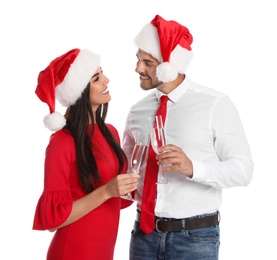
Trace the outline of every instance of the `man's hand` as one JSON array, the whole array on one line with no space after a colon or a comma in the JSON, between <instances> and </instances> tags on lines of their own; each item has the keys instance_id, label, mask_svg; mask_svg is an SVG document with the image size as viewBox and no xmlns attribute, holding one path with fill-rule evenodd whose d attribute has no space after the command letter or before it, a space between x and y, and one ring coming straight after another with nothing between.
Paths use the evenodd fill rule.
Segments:
<instances>
[{"instance_id":1,"label":"man's hand","mask_svg":"<svg viewBox=\"0 0 277 260\"><path fill-rule=\"evenodd\" d=\"M156 158L157 158L159 166L160 165L164 165L164 170L165 172L174 171L178 171L182 174L187 176L191 178L193 175L193 167L192 162L187 156L182 149L174 145L170 144L164 146L159 149L159 153Z\"/></svg>"}]
</instances>

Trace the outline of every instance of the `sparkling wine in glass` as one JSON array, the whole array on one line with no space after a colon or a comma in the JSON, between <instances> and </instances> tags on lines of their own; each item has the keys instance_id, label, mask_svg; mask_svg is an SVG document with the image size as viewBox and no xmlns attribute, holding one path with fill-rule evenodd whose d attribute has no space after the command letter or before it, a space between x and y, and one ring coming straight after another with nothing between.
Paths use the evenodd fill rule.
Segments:
<instances>
[{"instance_id":1,"label":"sparkling wine in glass","mask_svg":"<svg viewBox=\"0 0 277 260\"><path fill-rule=\"evenodd\" d=\"M149 118L150 130L150 138L152 147L155 153L158 154L158 149L163 146L166 145L166 142L164 130L162 118L161 116L155 116ZM160 167L162 174L161 179L156 183L161 184L166 184L170 182L172 182L165 177L164 168L164 167L162 164Z\"/></svg>"},{"instance_id":2,"label":"sparkling wine in glass","mask_svg":"<svg viewBox=\"0 0 277 260\"><path fill-rule=\"evenodd\" d=\"M132 171L134 174L139 174L140 169L144 161L148 150L149 142L149 134L145 133L138 132L135 136L135 146L134 146L130 161L131 165ZM122 196L121 195L122 198L134 201L134 200L132 197L131 193L126 194L128 195Z\"/></svg>"},{"instance_id":3,"label":"sparkling wine in glass","mask_svg":"<svg viewBox=\"0 0 277 260\"><path fill-rule=\"evenodd\" d=\"M140 143L136 143L133 150L131 158L131 165L133 173L138 174L141 166L145 158L148 146L145 144Z\"/></svg>"}]
</instances>

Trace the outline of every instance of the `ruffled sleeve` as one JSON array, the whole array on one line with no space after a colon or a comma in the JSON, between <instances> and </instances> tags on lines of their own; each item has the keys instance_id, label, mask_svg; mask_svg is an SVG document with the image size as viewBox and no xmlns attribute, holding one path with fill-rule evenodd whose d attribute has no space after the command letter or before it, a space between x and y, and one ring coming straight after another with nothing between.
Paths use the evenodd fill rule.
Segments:
<instances>
[{"instance_id":1,"label":"ruffled sleeve","mask_svg":"<svg viewBox=\"0 0 277 260\"><path fill-rule=\"evenodd\" d=\"M43 192L38 202L37 206L33 225L33 229L38 230L44 230L54 228L62 224L68 217L71 211L72 207L72 199L69 192L55 191L57 192Z\"/></svg>"},{"instance_id":2,"label":"ruffled sleeve","mask_svg":"<svg viewBox=\"0 0 277 260\"><path fill-rule=\"evenodd\" d=\"M66 221L72 209L73 201L70 189L70 182L69 178L71 169L76 160L75 156L74 143L73 138L67 133L61 130L55 133L51 136L49 144L46 150L44 176L44 190L38 201L35 213L33 225L33 229L38 230L45 230L57 227Z\"/></svg>"}]
</instances>

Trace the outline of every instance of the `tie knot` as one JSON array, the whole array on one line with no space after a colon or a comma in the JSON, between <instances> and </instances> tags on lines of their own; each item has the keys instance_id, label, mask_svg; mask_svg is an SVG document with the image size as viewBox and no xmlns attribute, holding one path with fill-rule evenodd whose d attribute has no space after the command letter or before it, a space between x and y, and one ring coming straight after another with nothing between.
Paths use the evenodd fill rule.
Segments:
<instances>
[{"instance_id":1,"label":"tie knot","mask_svg":"<svg viewBox=\"0 0 277 260\"><path fill-rule=\"evenodd\" d=\"M162 104L166 104L168 100L169 99L167 95L163 95L162 97L161 95L160 102Z\"/></svg>"},{"instance_id":2,"label":"tie knot","mask_svg":"<svg viewBox=\"0 0 277 260\"><path fill-rule=\"evenodd\" d=\"M163 124L165 121L167 106L168 96L164 95L162 97L161 95L160 101L160 105L156 113L156 115L160 115L162 116Z\"/></svg>"}]
</instances>

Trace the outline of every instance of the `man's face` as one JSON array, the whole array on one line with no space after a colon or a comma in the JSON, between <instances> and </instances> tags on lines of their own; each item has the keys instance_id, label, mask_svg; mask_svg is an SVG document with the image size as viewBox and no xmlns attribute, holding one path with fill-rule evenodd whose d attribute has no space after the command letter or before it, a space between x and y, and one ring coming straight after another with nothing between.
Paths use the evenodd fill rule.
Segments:
<instances>
[{"instance_id":1,"label":"man's face","mask_svg":"<svg viewBox=\"0 0 277 260\"><path fill-rule=\"evenodd\" d=\"M163 83L157 79L156 74L156 69L157 67L160 63L154 58L149 54L139 49L136 54L138 59L135 70L140 76L140 85L143 90L147 90L156 88Z\"/></svg>"}]
</instances>

